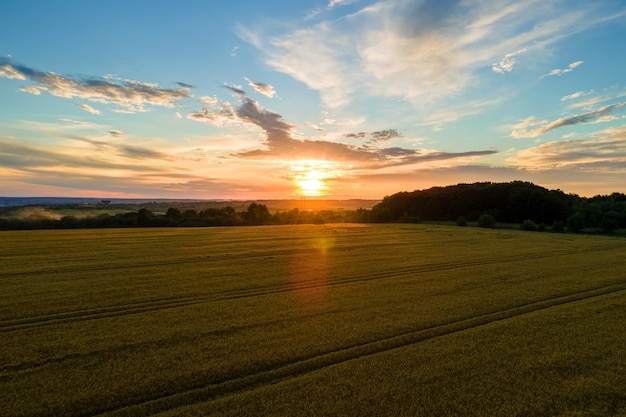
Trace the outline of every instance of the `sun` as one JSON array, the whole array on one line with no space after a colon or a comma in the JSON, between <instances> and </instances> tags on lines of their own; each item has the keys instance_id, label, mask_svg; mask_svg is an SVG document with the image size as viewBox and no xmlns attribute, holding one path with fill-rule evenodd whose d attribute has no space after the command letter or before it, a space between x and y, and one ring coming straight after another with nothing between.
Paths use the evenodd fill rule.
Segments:
<instances>
[{"instance_id":1,"label":"sun","mask_svg":"<svg viewBox=\"0 0 626 417\"><path fill-rule=\"evenodd\" d=\"M303 195L310 196L317 196L322 195L326 187L326 185L323 180L315 177L318 173L313 173L309 172L300 179L296 179L296 183L299 189ZM309 178L309 174L314 175Z\"/></svg>"},{"instance_id":2,"label":"sun","mask_svg":"<svg viewBox=\"0 0 626 417\"><path fill-rule=\"evenodd\" d=\"M313 161L307 160L305 161L299 161L291 165L291 169L293 173L292 179L301 195L315 197L324 195L328 193L330 188L328 181L341 175L335 163L324 161Z\"/></svg>"}]
</instances>

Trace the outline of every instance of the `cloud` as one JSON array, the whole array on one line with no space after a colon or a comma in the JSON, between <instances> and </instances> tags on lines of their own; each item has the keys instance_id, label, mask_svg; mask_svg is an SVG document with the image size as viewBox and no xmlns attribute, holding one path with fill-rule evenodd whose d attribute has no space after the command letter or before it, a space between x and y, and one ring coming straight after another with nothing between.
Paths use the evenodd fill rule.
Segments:
<instances>
[{"instance_id":1,"label":"cloud","mask_svg":"<svg viewBox=\"0 0 626 417\"><path fill-rule=\"evenodd\" d=\"M238 119L234 109L228 102L221 102L218 107L216 102L212 109L206 107L198 111L187 114L187 118L193 120L201 122L208 122L218 127L221 127L229 123L238 121Z\"/></svg>"},{"instance_id":2,"label":"cloud","mask_svg":"<svg viewBox=\"0 0 626 417\"><path fill-rule=\"evenodd\" d=\"M577 61L570 64L569 64L568 68L564 69L554 69L547 74L544 75L540 78L543 78L549 76L560 76L563 74L571 72L576 68L584 63L584 61Z\"/></svg>"},{"instance_id":3,"label":"cloud","mask_svg":"<svg viewBox=\"0 0 626 417\"><path fill-rule=\"evenodd\" d=\"M580 91L579 91L572 94L564 96L561 99L561 101L564 101L576 99L584 95L584 92Z\"/></svg>"},{"instance_id":4,"label":"cloud","mask_svg":"<svg viewBox=\"0 0 626 417\"><path fill-rule=\"evenodd\" d=\"M270 98L273 98L277 94L273 86L269 84L255 82L247 78L245 78L248 83L253 89L259 93L264 95Z\"/></svg>"},{"instance_id":5,"label":"cloud","mask_svg":"<svg viewBox=\"0 0 626 417\"><path fill-rule=\"evenodd\" d=\"M223 87L231 91L237 95L240 96L244 96L247 94L246 93L242 88L242 86L236 85L234 85L224 84Z\"/></svg>"},{"instance_id":6,"label":"cloud","mask_svg":"<svg viewBox=\"0 0 626 417\"><path fill-rule=\"evenodd\" d=\"M452 153L401 148L396 146L382 147L377 145L401 136L397 129L390 129L368 133L348 134L344 137L367 137L371 139L362 146L354 146L324 140L295 139L293 133L295 126L283 120L282 116L264 108L256 101L247 96L242 96L240 105L236 108L231 107L210 109L206 108L188 115L190 119L222 125L225 121L253 125L261 129L265 134L264 148L237 152L231 156L238 158L261 160L319 160L341 162L366 166L372 169L393 166L450 159L474 157L496 153L494 151L475 151L460 153Z\"/></svg>"},{"instance_id":7,"label":"cloud","mask_svg":"<svg viewBox=\"0 0 626 417\"><path fill-rule=\"evenodd\" d=\"M611 128L597 133L587 139L547 142L536 147L519 151L516 155L507 161L522 168L533 169L547 169L568 167L581 169L598 170L604 169L608 171L626 171L626 126Z\"/></svg>"},{"instance_id":8,"label":"cloud","mask_svg":"<svg viewBox=\"0 0 626 417\"><path fill-rule=\"evenodd\" d=\"M353 3L358 0L330 0L327 6L328 9L331 9L337 6L341 6L346 5Z\"/></svg>"},{"instance_id":9,"label":"cloud","mask_svg":"<svg viewBox=\"0 0 626 417\"><path fill-rule=\"evenodd\" d=\"M324 104L330 107L341 107L363 97L397 97L417 105L426 105L457 95L478 82L479 73L487 68L504 73L512 70L520 53L531 54L542 51L564 37L585 30L605 17L594 15L593 5L564 11L549 2L538 0L523 1L505 0L498 2L498 8L485 1L425 1L391 0L367 5L356 12L310 25L297 30L275 33L279 29L272 27L273 34L266 34L261 30L238 27L239 36L261 50L269 66L302 82L310 88L319 91Z\"/></svg>"},{"instance_id":10,"label":"cloud","mask_svg":"<svg viewBox=\"0 0 626 417\"><path fill-rule=\"evenodd\" d=\"M385 130L372 132L368 133L369 132L349 133L344 135L344 137L351 138L363 138L370 137L372 141L378 142L393 139L391 138L402 137L402 135L395 129L387 129Z\"/></svg>"},{"instance_id":11,"label":"cloud","mask_svg":"<svg viewBox=\"0 0 626 417\"><path fill-rule=\"evenodd\" d=\"M83 105L79 105L78 107L92 114L96 115L100 115L102 114L100 110L95 109L89 105L87 104L81 104Z\"/></svg>"},{"instance_id":12,"label":"cloud","mask_svg":"<svg viewBox=\"0 0 626 417\"><path fill-rule=\"evenodd\" d=\"M512 71L514 66L517 62L514 57L527 51L527 48L524 48L512 53L510 53L505 55L504 58L497 63L492 64L492 70L497 73L504 74Z\"/></svg>"},{"instance_id":13,"label":"cloud","mask_svg":"<svg viewBox=\"0 0 626 417\"><path fill-rule=\"evenodd\" d=\"M174 84L183 89L188 89L186 90L192 89L197 87L194 86L186 83L180 82L174 82Z\"/></svg>"},{"instance_id":14,"label":"cloud","mask_svg":"<svg viewBox=\"0 0 626 417\"><path fill-rule=\"evenodd\" d=\"M199 99L201 103L202 103L206 106L211 107L216 105L220 101L215 97L205 96L201 96Z\"/></svg>"},{"instance_id":15,"label":"cloud","mask_svg":"<svg viewBox=\"0 0 626 417\"><path fill-rule=\"evenodd\" d=\"M41 94L41 90L36 87L32 86L27 86L29 87L22 87L19 89L20 91L29 93L35 95L39 95Z\"/></svg>"},{"instance_id":16,"label":"cloud","mask_svg":"<svg viewBox=\"0 0 626 417\"><path fill-rule=\"evenodd\" d=\"M170 108L180 106L179 101L192 97L188 90L192 86L180 83L176 83L179 87L183 84L185 88L169 89L164 89L152 84L106 76L101 78L81 79L70 78L53 72L44 73L25 66L19 65L6 58L0 58L0 76L16 79L33 81L36 85L21 91L34 93L34 89L41 91L45 91L53 96L65 98L77 98L105 104L113 104L122 108L121 111L134 113L147 111L147 106L153 106Z\"/></svg>"},{"instance_id":17,"label":"cloud","mask_svg":"<svg viewBox=\"0 0 626 417\"><path fill-rule=\"evenodd\" d=\"M26 80L27 77L18 69L13 66L10 61L6 58L0 58L0 76L6 78L11 79Z\"/></svg>"},{"instance_id":18,"label":"cloud","mask_svg":"<svg viewBox=\"0 0 626 417\"><path fill-rule=\"evenodd\" d=\"M551 122L545 121L538 121L531 117L514 126L511 136L515 138L530 138L537 137L558 128L568 126L586 123L596 123L609 121L616 119L608 114L625 106L626 102L617 103L605 106L597 110L586 113L558 119Z\"/></svg>"}]
</instances>

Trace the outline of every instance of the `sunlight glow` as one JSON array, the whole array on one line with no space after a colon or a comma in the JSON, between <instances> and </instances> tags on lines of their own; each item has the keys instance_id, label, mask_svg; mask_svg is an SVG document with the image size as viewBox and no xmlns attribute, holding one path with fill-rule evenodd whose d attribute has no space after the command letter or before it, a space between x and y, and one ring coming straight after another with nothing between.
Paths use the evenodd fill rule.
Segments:
<instances>
[{"instance_id":1,"label":"sunlight glow","mask_svg":"<svg viewBox=\"0 0 626 417\"><path fill-rule=\"evenodd\" d=\"M321 196L327 194L330 190L329 180L342 176L342 172L338 167L337 163L327 161L305 160L295 162L290 166L293 173L292 179L301 195L306 196Z\"/></svg>"}]
</instances>

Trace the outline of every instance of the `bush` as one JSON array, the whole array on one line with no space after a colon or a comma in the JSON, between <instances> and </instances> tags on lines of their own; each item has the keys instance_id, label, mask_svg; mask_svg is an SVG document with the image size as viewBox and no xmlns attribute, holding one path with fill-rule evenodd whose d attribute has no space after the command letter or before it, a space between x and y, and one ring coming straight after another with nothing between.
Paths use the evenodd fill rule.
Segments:
<instances>
[{"instance_id":1,"label":"bush","mask_svg":"<svg viewBox=\"0 0 626 417\"><path fill-rule=\"evenodd\" d=\"M582 214L577 212L571 216L567 219L567 229L572 232L576 233L581 231L585 226L585 222L584 217Z\"/></svg>"},{"instance_id":2,"label":"bush","mask_svg":"<svg viewBox=\"0 0 626 417\"><path fill-rule=\"evenodd\" d=\"M467 226L467 221L463 216L459 216L456 221L457 226L463 226L461 227Z\"/></svg>"},{"instance_id":3,"label":"bush","mask_svg":"<svg viewBox=\"0 0 626 417\"><path fill-rule=\"evenodd\" d=\"M479 217L478 221L478 225L483 228L494 228L496 223L495 218L492 216L488 214L484 214Z\"/></svg>"},{"instance_id":4,"label":"bush","mask_svg":"<svg viewBox=\"0 0 626 417\"><path fill-rule=\"evenodd\" d=\"M420 220L419 216L412 216L405 213L401 218L399 222L402 223L413 223L417 224L421 223L421 218Z\"/></svg>"},{"instance_id":5,"label":"bush","mask_svg":"<svg viewBox=\"0 0 626 417\"><path fill-rule=\"evenodd\" d=\"M555 232L560 233L564 232L565 228L565 226L564 222L560 221L555 221L552 226L552 231Z\"/></svg>"},{"instance_id":6,"label":"bush","mask_svg":"<svg viewBox=\"0 0 626 417\"><path fill-rule=\"evenodd\" d=\"M531 220L524 220L520 226L521 230L530 231L535 231L539 230L539 229L538 225Z\"/></svg>"}]
</instances>

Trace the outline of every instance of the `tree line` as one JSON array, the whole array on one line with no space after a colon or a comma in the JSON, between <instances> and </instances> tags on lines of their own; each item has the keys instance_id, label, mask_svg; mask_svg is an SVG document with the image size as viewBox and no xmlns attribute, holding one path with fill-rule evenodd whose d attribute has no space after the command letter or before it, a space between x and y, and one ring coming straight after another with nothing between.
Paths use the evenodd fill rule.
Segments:
<instances>
[{"instance_id":1,"label":"tree line","mask_svg":"<svg viewBox=\"0 0 626 417\"><path fill-rule=\"evenodd\" d=\"M567 194L560 190L549 190L529 182L515 181L506 183L497 183L485 182L432 188L410 192L401 192L385 197L382 202L372 208L370 215L370 222L392 222L451 221L461 225L474 222L483 227L494 227L498 224L516 224L527 230L544 230L599 233L611 233L618 229L626 229L626 195L618 193L587 198L572 194Z\"/></svg>"},{"instance_id":2,"label":"tree line","mask_svg":"<svg viewBox=\"0 0 626 417\"><path fill-rule=\"evenodd\" d=\"M231 206L198 210L190 209L182 210L176 207L169 207L165 213L157 213L145 207L138 210L112 215L105 213L98 214L91 216L64 216L59 219L47 218L32 218L0 217L0 230L47 229L100 228L147 227L194 227L227 226L274 225L293 224L309 224L367 222L369 211L365 209L335 211L331 210L309 211L295 208L291 210L272 214L265 204L251 203L244 211L237 211Z\"/></svg>"},{"instance_id":3,"label":"tree line","mask_svg":"<svg viewBox=\"0 0 626 417\"><path fill-rule=\"evenodd\" d=\"M372 209L311 211L294 209L288 211L271 213L265 204L252 203L244 210L238 211L230 206L199 210L171 207L165 212L156 213L145 207L135 211L112 215L105 213L85 217L65 216L59 219L22 219L0 216L0 230L21 229L147 227L196 227L221 226L343 223L378 223L395 222L406 223L437 222L452 223L460 226L475 225L482 227L516 227L526 230L541 230L612 234L619 230L621 235L626 232L626 195L618 193L587 198L557 190L550 190L528 182L515 181L506 183L481 182L397 193L386 197Z\"/></svg>"}]
</instances>

